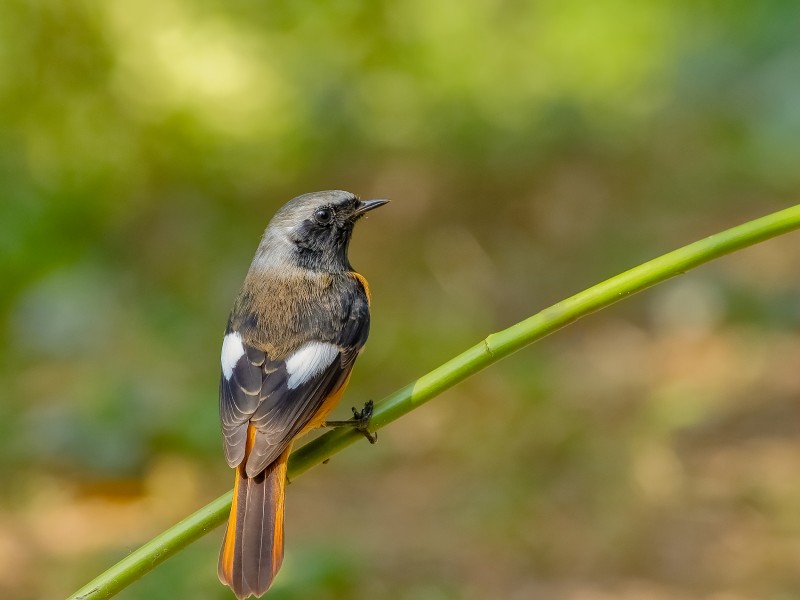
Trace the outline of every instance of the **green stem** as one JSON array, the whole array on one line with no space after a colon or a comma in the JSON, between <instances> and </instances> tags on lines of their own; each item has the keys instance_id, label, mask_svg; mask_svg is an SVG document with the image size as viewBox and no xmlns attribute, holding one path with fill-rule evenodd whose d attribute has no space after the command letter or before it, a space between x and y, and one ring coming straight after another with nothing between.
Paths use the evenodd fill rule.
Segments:
<instances>
[{"instance_id":1,"label":"green stem","mask_svg":"<svg viewBox=\"0 0 800 600\"><path fill-rule=\"evenodd\" d=\"M548 308L513 326L488 336L484 340L420 378L376 403L370 427L374 430L381 428L491 364L567 325L582 317L608 306L626 297L721 256L785 233L800 228L800 204L714 235L664 255L609 279ZM199 510L132 553L72 595L71 600L99 600L111 597L162 562L225 521L230 507L231 497L231 491ZM297 450L291 456L288 474L291 479L364 437L359 433L349 428L339 428L328 432Z\"/></svg>"}]
</instances>

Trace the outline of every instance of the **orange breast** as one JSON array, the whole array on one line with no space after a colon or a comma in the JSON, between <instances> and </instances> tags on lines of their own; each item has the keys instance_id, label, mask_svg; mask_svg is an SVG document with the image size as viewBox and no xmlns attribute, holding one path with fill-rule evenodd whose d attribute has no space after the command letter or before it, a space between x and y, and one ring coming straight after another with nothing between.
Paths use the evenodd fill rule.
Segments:
<instances>
[{"instance_id":1,"label":"orange breast","mask_svg":"<svg viewBox=\"0 0 800 600\"><path fill-rule=\"evenodd\" d=\"M348 375L344 382L326 398L320 408L305 427L299 432L298 437L313 429L323 426L330 412L337 406L349 383L350 375Z\"/></svg>"}]
</instances>

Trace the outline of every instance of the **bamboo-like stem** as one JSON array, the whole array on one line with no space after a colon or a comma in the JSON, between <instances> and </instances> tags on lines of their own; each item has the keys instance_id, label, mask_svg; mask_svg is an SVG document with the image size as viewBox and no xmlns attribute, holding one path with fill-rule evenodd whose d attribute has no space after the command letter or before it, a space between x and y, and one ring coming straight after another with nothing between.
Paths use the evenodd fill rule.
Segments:
<instances>
[{"instance_id":1,"label":"bamboo-like stem","mask_svg":"<svg viewBox=\"0 0 800 600\"><path fill-rule=\"evenodd\" d=\"M508 328L490 335L480 342L427 374L376 403L370 427L374 432L498 360L583 317L633 294L726 254L800 228L800 204L711 236L654 259L609 279L550 307ZM177 552L224 522L230 507L232 495L228 492L145 544L69 597L70 600L97 600L109 598ZM363 437L360 433L348 428L333 429L295 451L290 458L288 476L293 479Z\"/></svg>"}]
</instances>

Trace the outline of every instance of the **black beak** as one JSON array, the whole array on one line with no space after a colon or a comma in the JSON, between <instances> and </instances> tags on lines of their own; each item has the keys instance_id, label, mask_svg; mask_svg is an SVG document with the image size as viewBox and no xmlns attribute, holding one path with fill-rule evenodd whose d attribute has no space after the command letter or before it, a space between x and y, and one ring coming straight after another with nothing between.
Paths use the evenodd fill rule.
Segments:
<instances>
[{"instance_id":1,"label":"black beak","mask_svg":"<svg viewBox=\"0 0 800 600\"><path fill-rule=\"evenodd\" d=\"M359 201L356 209L354 213L356 217L360 217L367 212L377 208L384 205L390 201L387 199L372 199L374 200Z\"/></svg>"}]
</instances>

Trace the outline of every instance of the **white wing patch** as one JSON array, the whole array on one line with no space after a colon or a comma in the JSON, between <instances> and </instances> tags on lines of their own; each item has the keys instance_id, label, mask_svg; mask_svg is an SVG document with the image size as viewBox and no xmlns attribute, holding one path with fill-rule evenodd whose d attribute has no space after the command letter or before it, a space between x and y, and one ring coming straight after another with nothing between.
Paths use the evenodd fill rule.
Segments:
<instances>
[{"instance_id":1,"label":"white wing patch","mask_svg":"<svg viewBox=\"0 0 800 600\"><path fill-rule=\"evenodd\" d=\"M339 353L338 347L332 343L314 342L307 342L286 360L286 367L289 378L287 384L288 388L294 389L306 382L329 366Z\"/></svg>"},{"instance_id":2,"label":"white wing patch","mask_svg":"<svg viewBox=\"0 0 800 600\"><path fill-rule=\"evenodd\" d=\"M231 332L224 337L221 354L221 363L223 374L226 380L230 380L235 365L245 352L242 342L241 335L237 332Z\"/></svg>"}]
</instances>

